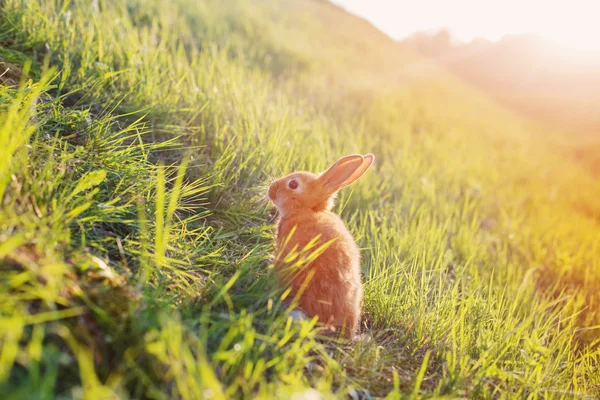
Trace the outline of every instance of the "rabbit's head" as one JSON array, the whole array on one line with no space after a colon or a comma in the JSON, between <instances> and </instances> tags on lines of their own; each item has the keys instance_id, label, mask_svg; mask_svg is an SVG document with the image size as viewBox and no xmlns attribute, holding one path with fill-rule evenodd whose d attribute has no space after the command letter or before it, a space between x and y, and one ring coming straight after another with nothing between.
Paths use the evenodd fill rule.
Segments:
<instances>
[{"instance_id":1,"label":"rabbit's head","mask_svg":"<svg viewBox=\"0 0 600 400\"><path fill-rule=\"evenodd\" d=\"M278 209L282 216L294 210L302 210L323 211L331 209L336 192L352 183L362 176L374 161L374 157L371 153L366 155L350 155L343 157L337 161L327 170L317 175L309 172L296 172L274 181L269 187L268 196Z\"/></svg>"}]
</instances>

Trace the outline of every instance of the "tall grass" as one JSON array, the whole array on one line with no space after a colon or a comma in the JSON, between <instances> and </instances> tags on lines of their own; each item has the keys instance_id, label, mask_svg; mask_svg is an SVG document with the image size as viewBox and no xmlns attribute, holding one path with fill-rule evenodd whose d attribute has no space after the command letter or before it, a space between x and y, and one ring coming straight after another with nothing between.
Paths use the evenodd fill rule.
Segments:
<instances>
[{"instance_id":1,"label":"tall grass","mask_svg":"<svg viewBox=\"0 0 600 400\"><path fill-rule=\"evenodd\" d=\"M544 133L430 63L405 51L361 21L324 2L174 1L142 0L85 2L6 0L0 22L2 57L36 60L30 75L41 77L14 89L0 86L2 193L0 263L2 269L0 375L5 392L15 397L102 397L203 398L311 396L316 389L325 397L411 396L528 397L599 396L598 308L598 182L543 139ZM337 207L362 248L365 291L362 327L374 340L356 345L315 337L314 320L293 325L281 303L282 293L269 278L273 229L264 190L270 178L298 169L319 170L349 152L373 152L379 157L373 174L339 195ZM44 55L57 72L42 70Z\"/></svg>"}]
</instances>

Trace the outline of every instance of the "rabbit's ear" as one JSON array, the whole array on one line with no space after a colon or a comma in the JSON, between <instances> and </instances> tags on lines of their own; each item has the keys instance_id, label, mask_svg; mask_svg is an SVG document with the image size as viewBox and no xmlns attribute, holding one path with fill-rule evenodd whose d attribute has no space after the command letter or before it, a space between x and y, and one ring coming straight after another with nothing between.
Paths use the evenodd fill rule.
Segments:
<instances>
[{"instance_id":1,"label":"rabbit's ear","mask_svg":"<svg viewBox=\"0 0 600 400\"><path fill-rule=\"evenodd\" d=\"M358 155L351 155L343 157L336 162L318 178L324 188L328 191L334 192L349 185L362 176L374 161L374 156L371 154L364 156Z\"/></svg>"}]
</instances>

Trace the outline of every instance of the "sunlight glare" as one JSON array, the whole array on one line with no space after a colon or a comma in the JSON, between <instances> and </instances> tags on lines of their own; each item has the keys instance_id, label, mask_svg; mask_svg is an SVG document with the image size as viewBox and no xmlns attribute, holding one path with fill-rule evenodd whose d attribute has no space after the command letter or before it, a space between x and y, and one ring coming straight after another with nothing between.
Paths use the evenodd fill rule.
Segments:
<instances>
[{"instance_id":1,"label":"sunlight glare","mask_svg":"<svg viewBox=\"0 0 600 400\"><path fill-rule=\"evenodd\" d=\"M397 2L393 0L335 0L333 1L351 12L367 19L394 39L402 39L418 31L429 31L447 28L461 41L469 41L479 37L491 40L498 40L507 35L530 33L537 33L569 49L600 51L600 24L597 19L600 14L600 1L594 0L553 1L541 0L511 0L497 1L457 0L453 1L437 0L422 0L418 2Z\"/></svg>"}]
</instances>

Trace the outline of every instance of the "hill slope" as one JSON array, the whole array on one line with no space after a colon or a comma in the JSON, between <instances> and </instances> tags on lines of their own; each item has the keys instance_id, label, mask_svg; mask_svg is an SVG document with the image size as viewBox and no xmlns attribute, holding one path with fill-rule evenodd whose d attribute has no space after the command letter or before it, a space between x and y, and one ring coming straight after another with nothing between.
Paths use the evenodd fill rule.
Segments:
<instances>
[{"instance_id":1,"label":"hill slope","mask_svg":"<svg viewBox=\"0 0 600 400\"><path fill-rule=\"evenodd\" d=\"M579 144L595 140L600 126L600 114L596 111L600 105L600 53L571 50L566 49L536 34L510 35L496 42L477 40L470 43L452 43L448 32L443 30L434 35L419 33L401 42L401 46L408 46L444 65L448 69L465 81L489 93L501 102L523 114L539 121L546 121L549 128L558 124L570 143Z\"/></svg>"},{"instance_id":2,"label":"hill slope","mask_svg":"<svg viewBox=\"0 0 600 400\"><path fill-rule=\"evenodd\" d=\"M20 87L0 86L0 198L1 337L0 379L3 390L14 397L290 398L293 393L339 397L446 395L479 397L600 395L598 335L599 184L542 137L539 131L474 88L465 85L433 63L397 45L368 24L323 1L265 1L119 0L84 2L6 0L0 18L0 57L25 69ZM268 274L274 222L263 192L271 178L296 169L319 170L349 152L375 152L378 164L367 179L339 195L337 208L362 247L365 294L362 329L375 339L356 345L315 337L314 320L292 325L280 301L285 294L271 282Z\"/></svg>"}]
</instances>

